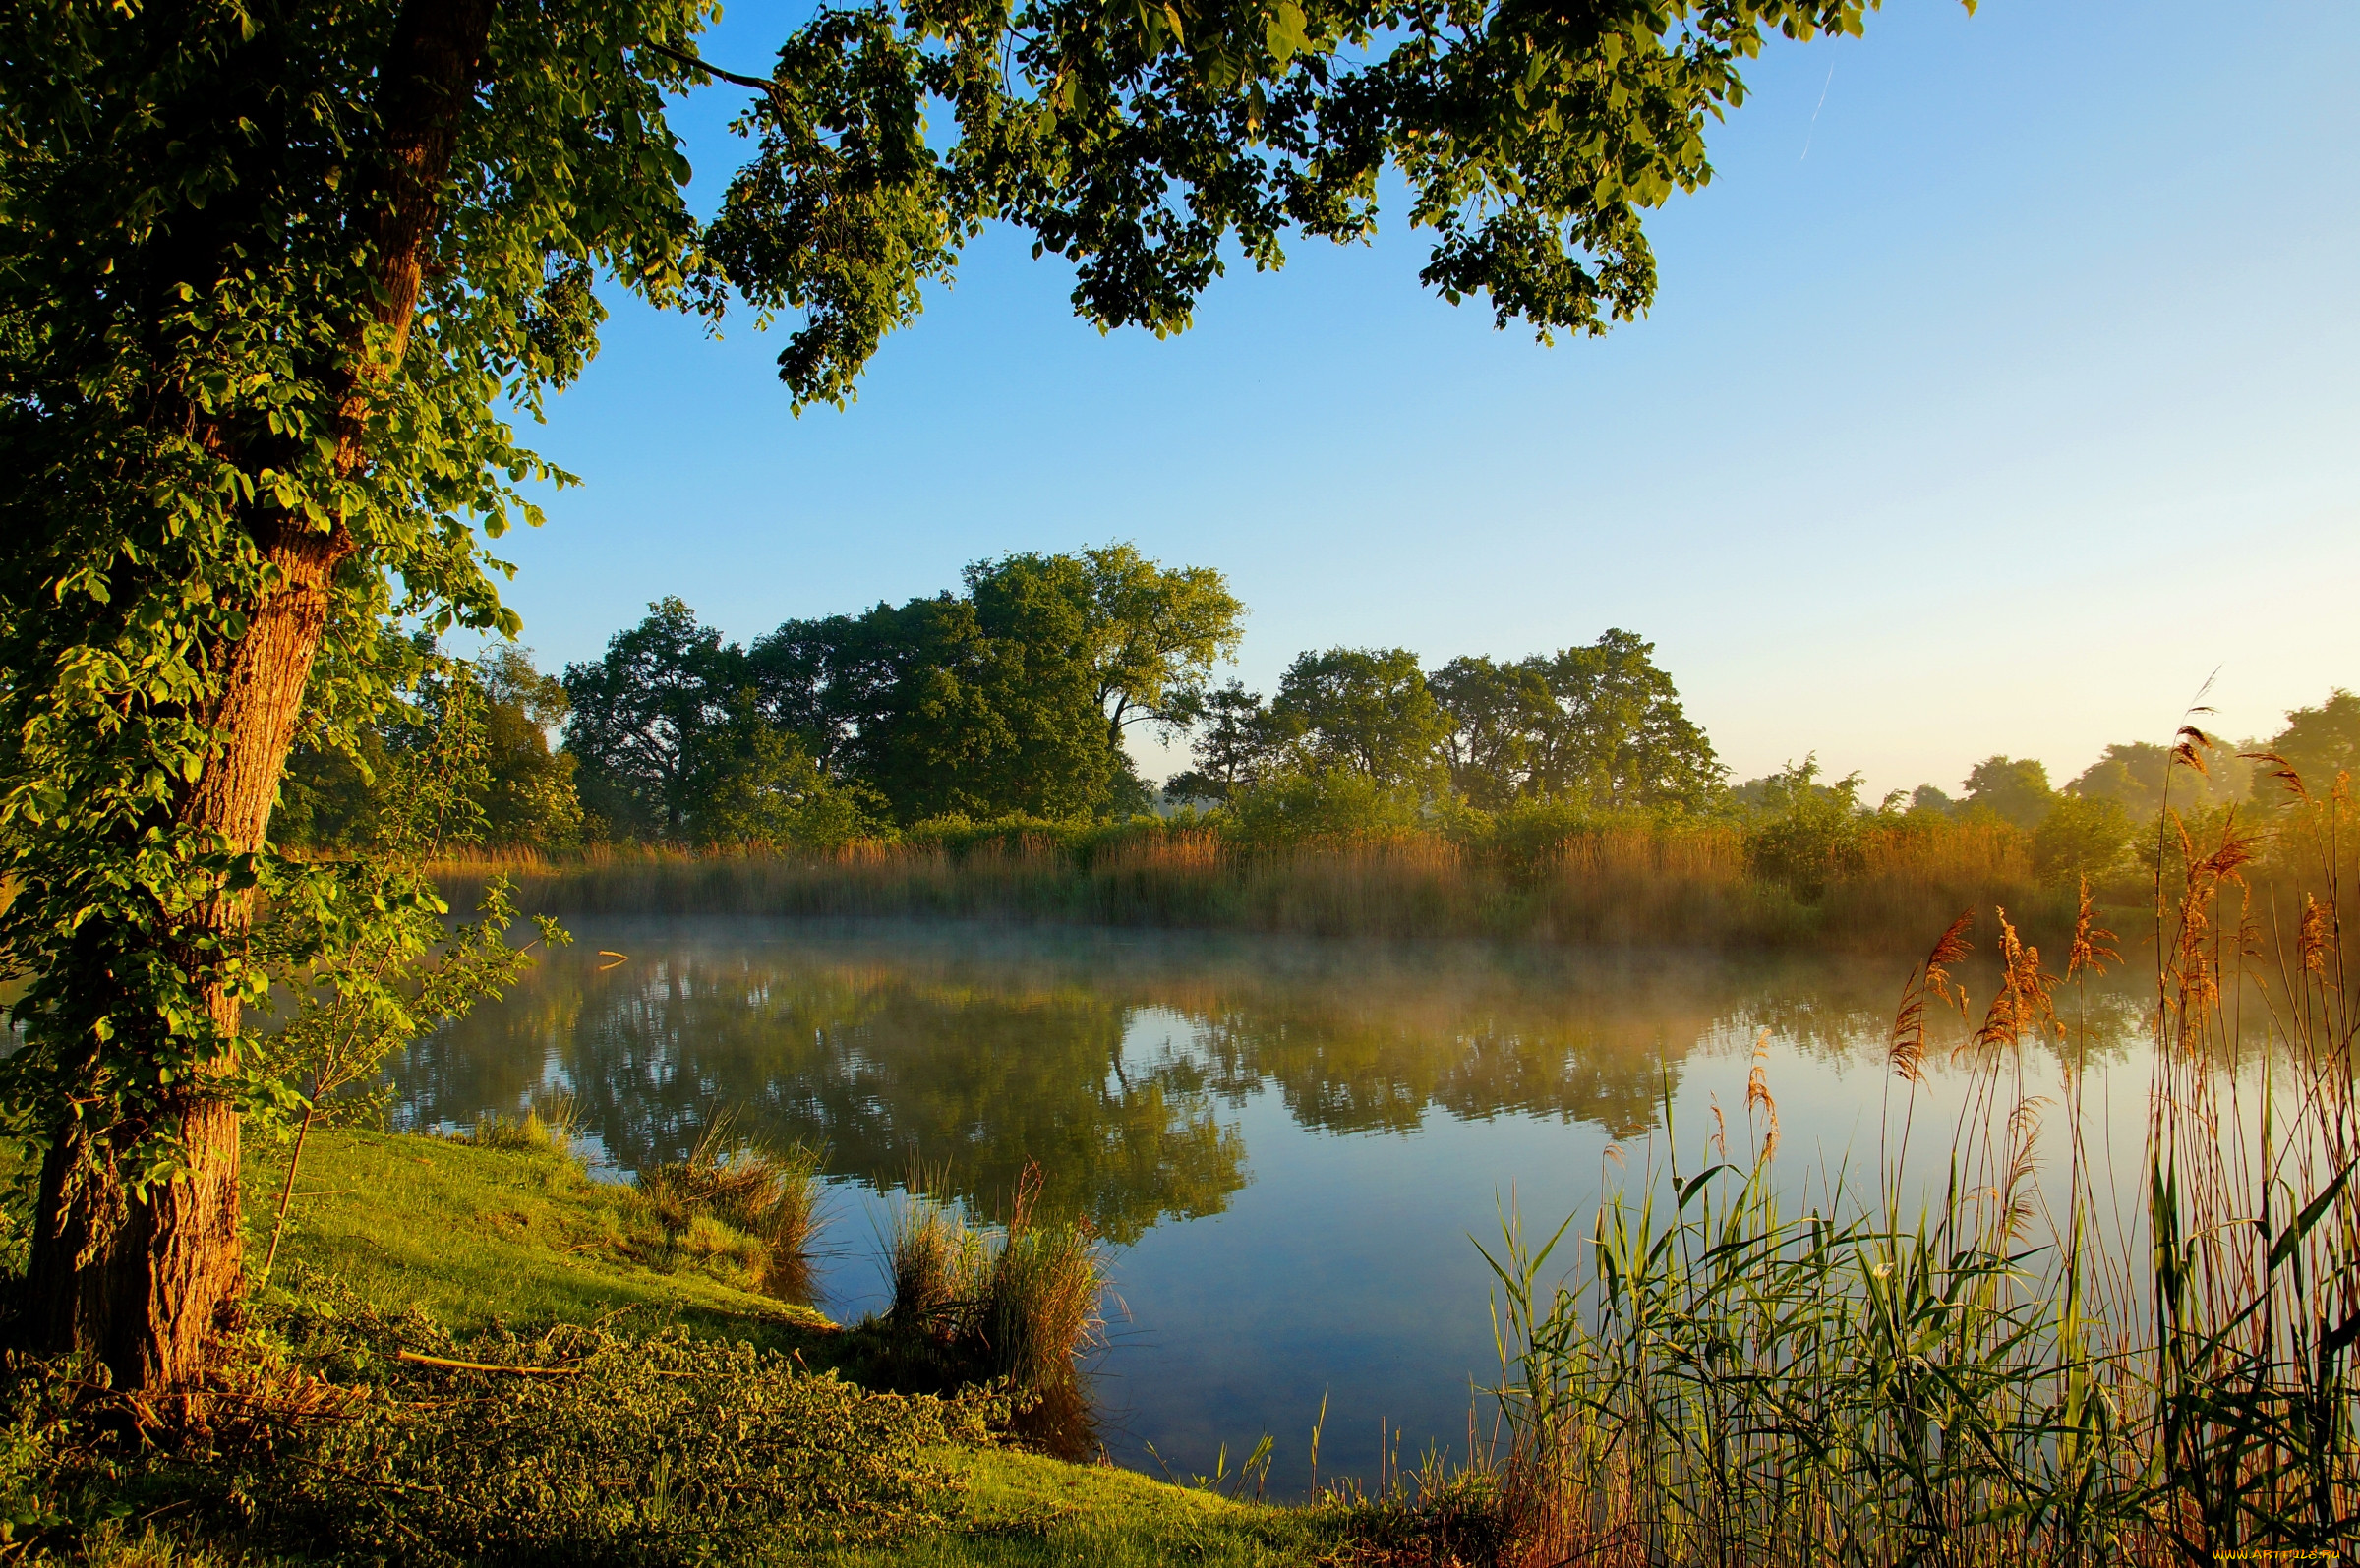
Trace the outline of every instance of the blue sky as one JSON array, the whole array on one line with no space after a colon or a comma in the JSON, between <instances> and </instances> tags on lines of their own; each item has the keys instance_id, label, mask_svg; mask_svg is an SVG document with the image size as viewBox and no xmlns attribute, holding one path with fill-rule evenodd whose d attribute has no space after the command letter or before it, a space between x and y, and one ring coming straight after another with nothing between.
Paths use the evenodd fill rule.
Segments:
<instances>
[{"instance_id":1,"label":"blue sky","mask_svg":"<svg viewBox=\"0 0 2360 1568\"><path fill-rule=\"evenodd\" d=\"M2163 737L2213 669L2217 728L2268 733L2283 710L2360 680L2360 100L2345 76L2360 47L2360 7L2321 0L2267 9L2115 0L1896 0L1855 40L1771 47L1749 74L1752 98L1709 139L1717 179L1654 217L1662 286L1649 318L1551 349L1420 290L1421 236L1391 220L1372 247L1297 246L1284 272L1218 281L1185 336L1101 335L1070 315L1068 272L1005 234L973 246L956 284L876 358L852 408L791 415L768 340L734 322L718 344L689 321L620 305L598 361L531 437L587 484L549 498L550 526L502 541L520 572L509 593L544 667L592 656L654 596L675 592L731 635L948 587L970 559L1129 539L1157 559L1219 567L1253 610L1237 674L1266 692L1297 651L1341 643L1520 658L1626 627L1645 635L1740 779L1810 752L1884 788L1956 781L1989 752L2037 757L2068 778L2109 740ZM740 5L705 40L708 59L756 72L803 7ZM707 201L737 161L723 125L740 96L702 91L677 117Z\"/></svg>"}]
</instances>

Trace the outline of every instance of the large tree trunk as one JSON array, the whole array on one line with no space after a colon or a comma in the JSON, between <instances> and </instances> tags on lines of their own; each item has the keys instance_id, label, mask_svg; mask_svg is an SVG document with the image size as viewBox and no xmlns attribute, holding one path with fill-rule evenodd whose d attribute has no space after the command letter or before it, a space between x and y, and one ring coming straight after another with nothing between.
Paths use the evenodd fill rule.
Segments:
<instances>
[{"instance_id":1,"label":"large tree trunk","mask_svg":"<svg viewBox=\"0 0 2360 1568\"><path fill-rule=\"evenodd\" d=\"M118 1388L168 1388L197 1370L241 1289L240 1131L236 1112L202 1078L178 1086L153 1123L103 1130L68 1125L44 1159L24 1309L28 1338L42 1348L89 1352L108 1367ZM382 81L383 139L373 199L354 224L374 251L375 320L393 329L390 355L372 363L351 343L339 392L338 474L349 477L368 468L365 430L371 392L400 363L417 304L441 194L485 51L494 0L405 0ZM332 574L356 547L345 531L318 532L262 514L251 525L256 544L277 569L276 586L253 609L243 637L221 652L221 684L210 716L216 750L176 813L185 828L221 833L243 850L262 846L330 605ZM139 1193L129 1189L113 1151L157 1131L177 1137L188 1157L184 1175ZM214 935L243 931L252 920L249 897L224 893L207 907L201 923ZM207 1009L226 1034L239 1028L238 1001L212 987Z\"/></svg>"}]
</instances>

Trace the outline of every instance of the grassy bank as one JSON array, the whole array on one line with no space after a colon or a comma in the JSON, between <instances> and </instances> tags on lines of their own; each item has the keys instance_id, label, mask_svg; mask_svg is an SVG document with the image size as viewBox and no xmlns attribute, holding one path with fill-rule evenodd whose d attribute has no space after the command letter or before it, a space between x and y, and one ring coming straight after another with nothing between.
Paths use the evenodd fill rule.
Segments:
<instances>
[{"instance_id":1,"label":"grassy bank","mask_svg":"<svg viewBox=\"0 0 2360 1568\"><path fill-rule=\"evenodd\" d=\"M606 1563L794 1562L856 1568L1028 1568L1036 1565L1205 1563L1249 1568L1331 1559L1358 1528L1345 1510L1273 1508L1093 1464L1065 1463L992 1436L991 1400L870 1393L856 1380L877 1360L874 1335L766 1295L730 1246L663 1250L651 1242L648 1201L546 1146L484 1146L429 1137L332 1130L314 1133L274 1278L252 1293L235 1354L208 1387L165 1409L120 1403L56 1365L10 1363L11 1423L0 1434L0 1560L156 1568L364 1560ZM263 1147L250 1168L250 1229L266 1235L285 1151Z\"/></svg>"},{"instance_id":2,"label":"grassy bank","mask_svg":"<svg viewBox=\"0 0 2360 1568\"><path fill-rule=\"evenodd\" d=\"M449 861L440 872L451 886L501 873L517 879L522 906L549 913L941 917L1405 939L1476 937L1582 945L1703 945L1890 951L1899 934L1941 928L1962 908L2003 906L2039 927L2069 923L2073 895L2060 879L2036 876L2031 835L1997 821L1898 820L1850 829L1841 842L1783 851L1775 866L1740 827L1676 821L1504 823L1472 833L1411 832L1340 842L1263 844L1184 820L1121 824L1020 823L957 829L822 850L598 848L561 860L515 854Z\"/></svg>"},{"instance_id":3,"label":"grassy bank","mask_svg":"<svg viewBox=\"0 0 2360 1568\"><path fill-rule=\"evenodd\" d=\"M587 1324L620 1312L787 1351L809 1350L833 1332L820 1312L764 1295L726 1238L709 1235L703 1246L682 1246L670 1257L631 1187L592 1180L579 1164L549 1149L486 1147L441 1138L341 1130L315 1133L306 1152L288 1234L271 1288L294 1300L307 1280L324 1278L390 1312L419 1311L461 1337L483 1333L497 1322ZM266 1235L285 1161L285 1149L265 1145L250 1164L246 1191L251 1235Z\"/></svg>"}]
</instances>

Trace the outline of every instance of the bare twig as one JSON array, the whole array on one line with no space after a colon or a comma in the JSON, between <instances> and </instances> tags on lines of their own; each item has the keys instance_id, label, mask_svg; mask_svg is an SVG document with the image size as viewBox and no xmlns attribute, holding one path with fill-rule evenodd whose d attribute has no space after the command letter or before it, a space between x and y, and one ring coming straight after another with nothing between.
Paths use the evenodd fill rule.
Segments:
<instances>
[{"instance_id":1,"label":"bare twig","mask_svg":"<svg viewBox=\"0 0 2360 1568\"><path fill-rule=\"evenodd\" d=\"M577 1366L542 1366L487 1364L469 1361L432 1356L402 1349L396 1356L397 1361L419 1365L473 1371L532 1376L563 1376L578 1375L581 1369Z\"/></svg>"}]
</instances>

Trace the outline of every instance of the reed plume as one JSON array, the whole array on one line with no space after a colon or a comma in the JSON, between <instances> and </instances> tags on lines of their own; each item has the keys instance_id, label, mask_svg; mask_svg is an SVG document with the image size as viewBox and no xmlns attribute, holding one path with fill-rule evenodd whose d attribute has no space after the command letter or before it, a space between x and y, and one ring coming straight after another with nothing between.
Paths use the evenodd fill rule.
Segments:
<instances>
[{"instance_id":1,"label":"reed plume","mask_svg":"<svg viewBox=\"0 0 2360 1568\"><path fill-rule=\"evenodd\" d=\"M1948 927L1913 972L1905 986L1888 1040L1887 1064L1896 1075L1915 1084L1923 1082L1922 1068L1926 1047L1926 1015L1929 1002L1938 1001L1955 1007L1964 1016L1968 1004L1964 991L1954 986L1948 969L1973 951L1968 935L1976 918L1972 909L1961 913Z\"/></svg>"}]
</instances>

